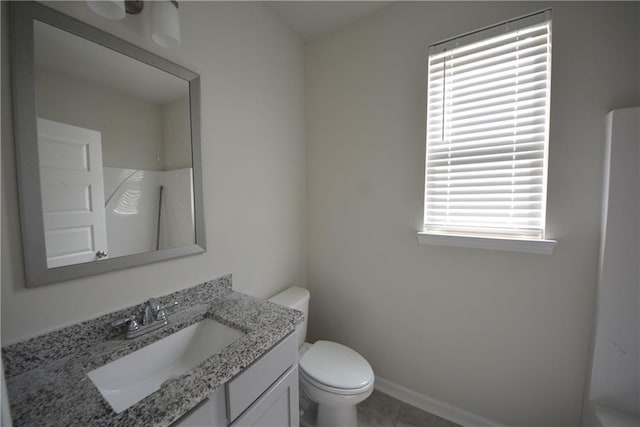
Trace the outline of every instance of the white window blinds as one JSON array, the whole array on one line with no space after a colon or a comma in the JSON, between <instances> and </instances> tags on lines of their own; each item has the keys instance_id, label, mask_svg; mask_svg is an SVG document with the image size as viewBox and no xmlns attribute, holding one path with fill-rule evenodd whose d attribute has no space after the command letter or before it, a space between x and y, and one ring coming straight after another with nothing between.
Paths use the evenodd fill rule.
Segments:
<instances>
[{"instance_id":1,"label":"white window blinds","mask_svg":"<svg viewBox=\"0 0 640 427\"><path fill-rule=\"evenodd\" d=\"M532 238L544 238L546 199L547 158L551 57L550 26L550 10L431 46L429 53L427 110L427 146L425 200L425 232Z\"/></svg>"}]
</instances>

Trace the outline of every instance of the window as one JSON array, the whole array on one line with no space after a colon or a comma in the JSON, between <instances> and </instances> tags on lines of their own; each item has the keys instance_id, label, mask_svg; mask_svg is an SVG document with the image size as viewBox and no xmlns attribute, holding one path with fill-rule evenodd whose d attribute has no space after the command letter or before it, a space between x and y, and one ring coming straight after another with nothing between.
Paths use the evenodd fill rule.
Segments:
<instances>
[{"instance_id":1,"label":"window","mask_svg":"<svg viewBox=\"0 0 640 427\"><path fill-rule=\"evenodd\" d=\"M465 236L487 239L544 241L545 231L551 55L551 11L545 11L430 46L429 54L427 109L425 211L423 240L435 235Z\"/></svg>"}]
</instances>

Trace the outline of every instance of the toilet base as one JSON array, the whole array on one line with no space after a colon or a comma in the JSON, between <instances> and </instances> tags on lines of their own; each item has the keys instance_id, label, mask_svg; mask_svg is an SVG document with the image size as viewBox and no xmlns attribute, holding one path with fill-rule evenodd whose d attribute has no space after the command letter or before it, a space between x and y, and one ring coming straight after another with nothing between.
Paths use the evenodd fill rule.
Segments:
<instances>
[{"instance_id":1,"label":"toilet base","mask_svg":"<svg viewBox=\"0 0 640 427\"><path fill-rule=\"evenodd\" d=\"M307 395L301 383L299 389L299 398L300 420L300 427L317 427L317 410L318 404L310 399Z\"/></svg>"},{"instance_id":2,"label":"toilet base","mask_svg":"<svg viewBox=\"0 0 640 427\"><path fill-rule=\"evenodd\" d=\"M318 389L305 381L304 377L300 377L301 407L305 412L308 409L302 407L303 403L313 406L317 405L316 427L358 427L358 421L356 405L360 403L370 396L373 391L373 381L362 393L351 395L337 395ZM310 406L309 409L315 409Z\"/></svg>"},{"instance_id":3,"label":"toilet base","mask_svg":"<svg viewBox=\"0 0 640 427\"><path fill-rule=\"evenodd\" d=\"M323 404L318 404L317 427L358 427L357 414L356 405L350 405L330 406Z\"/></svg>"}]
</instances>

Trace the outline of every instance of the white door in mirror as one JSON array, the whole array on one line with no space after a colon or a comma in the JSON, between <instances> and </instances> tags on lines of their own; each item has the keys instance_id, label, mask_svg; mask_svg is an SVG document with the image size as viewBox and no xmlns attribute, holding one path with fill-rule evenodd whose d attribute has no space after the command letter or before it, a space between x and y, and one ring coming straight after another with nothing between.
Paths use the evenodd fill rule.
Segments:
<instances>
[{"instance_id":1,"label":"white door in mirror","mask_svg":"<svg viewBox=\"0 0 640 427\"><path fill-rule=\"evenodd\" d=\"M47 260L47 267L52 268L106 258L107 248L101 138L100 132L49 120L38 118L37 123L41 186Z\"/></svg>"}]
</instances>

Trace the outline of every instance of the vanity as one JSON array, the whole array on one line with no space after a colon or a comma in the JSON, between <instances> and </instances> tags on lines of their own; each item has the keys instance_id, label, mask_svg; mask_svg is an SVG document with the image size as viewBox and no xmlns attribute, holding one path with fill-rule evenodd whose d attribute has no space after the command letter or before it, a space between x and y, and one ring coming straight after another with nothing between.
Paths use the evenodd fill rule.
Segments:
<instances>
[{"instance_id":1,"label":"vanity","mask_svg":"<svg viewBox=\"0 0 640 427\"><path fill-rule=\"evenodd\" d=\"M189 426L198 427L210 425L215 426L291 426L299 426L298 400L297 342L294 334L289 334L252 365L230 380L224 387L207 396L204 401L173 424L180 427Z\"/></svg>"},{"instance_id":2,"label":"vanity","mask_svg":"<svg viewBox=\"0 0 640 427\"><path fill-rule=\"evenodd\" d=\"M160 303L167 306L168 325L132 339L127 339L125 329L111 326L114 321L139 311L143 305L134 306L5 347L2 351L12 418L15 426L30 425L69 425L246 426L299 426L296 325L304 319L300 312L236 292L231 290L231 275L157 298ZM165 369L173 369L171 350L180 348L176 360L192 365L181 372L173 371L160 381L150 393L113 404L112 394L136 392L155 375L163 375L162 368L152 365L166 359ZM106 369L107 375L96 381L94 373ZM148 350L154 357L146 357ZM178 306L169 305L177 300Z\"/></svg>"}]
</instances>

